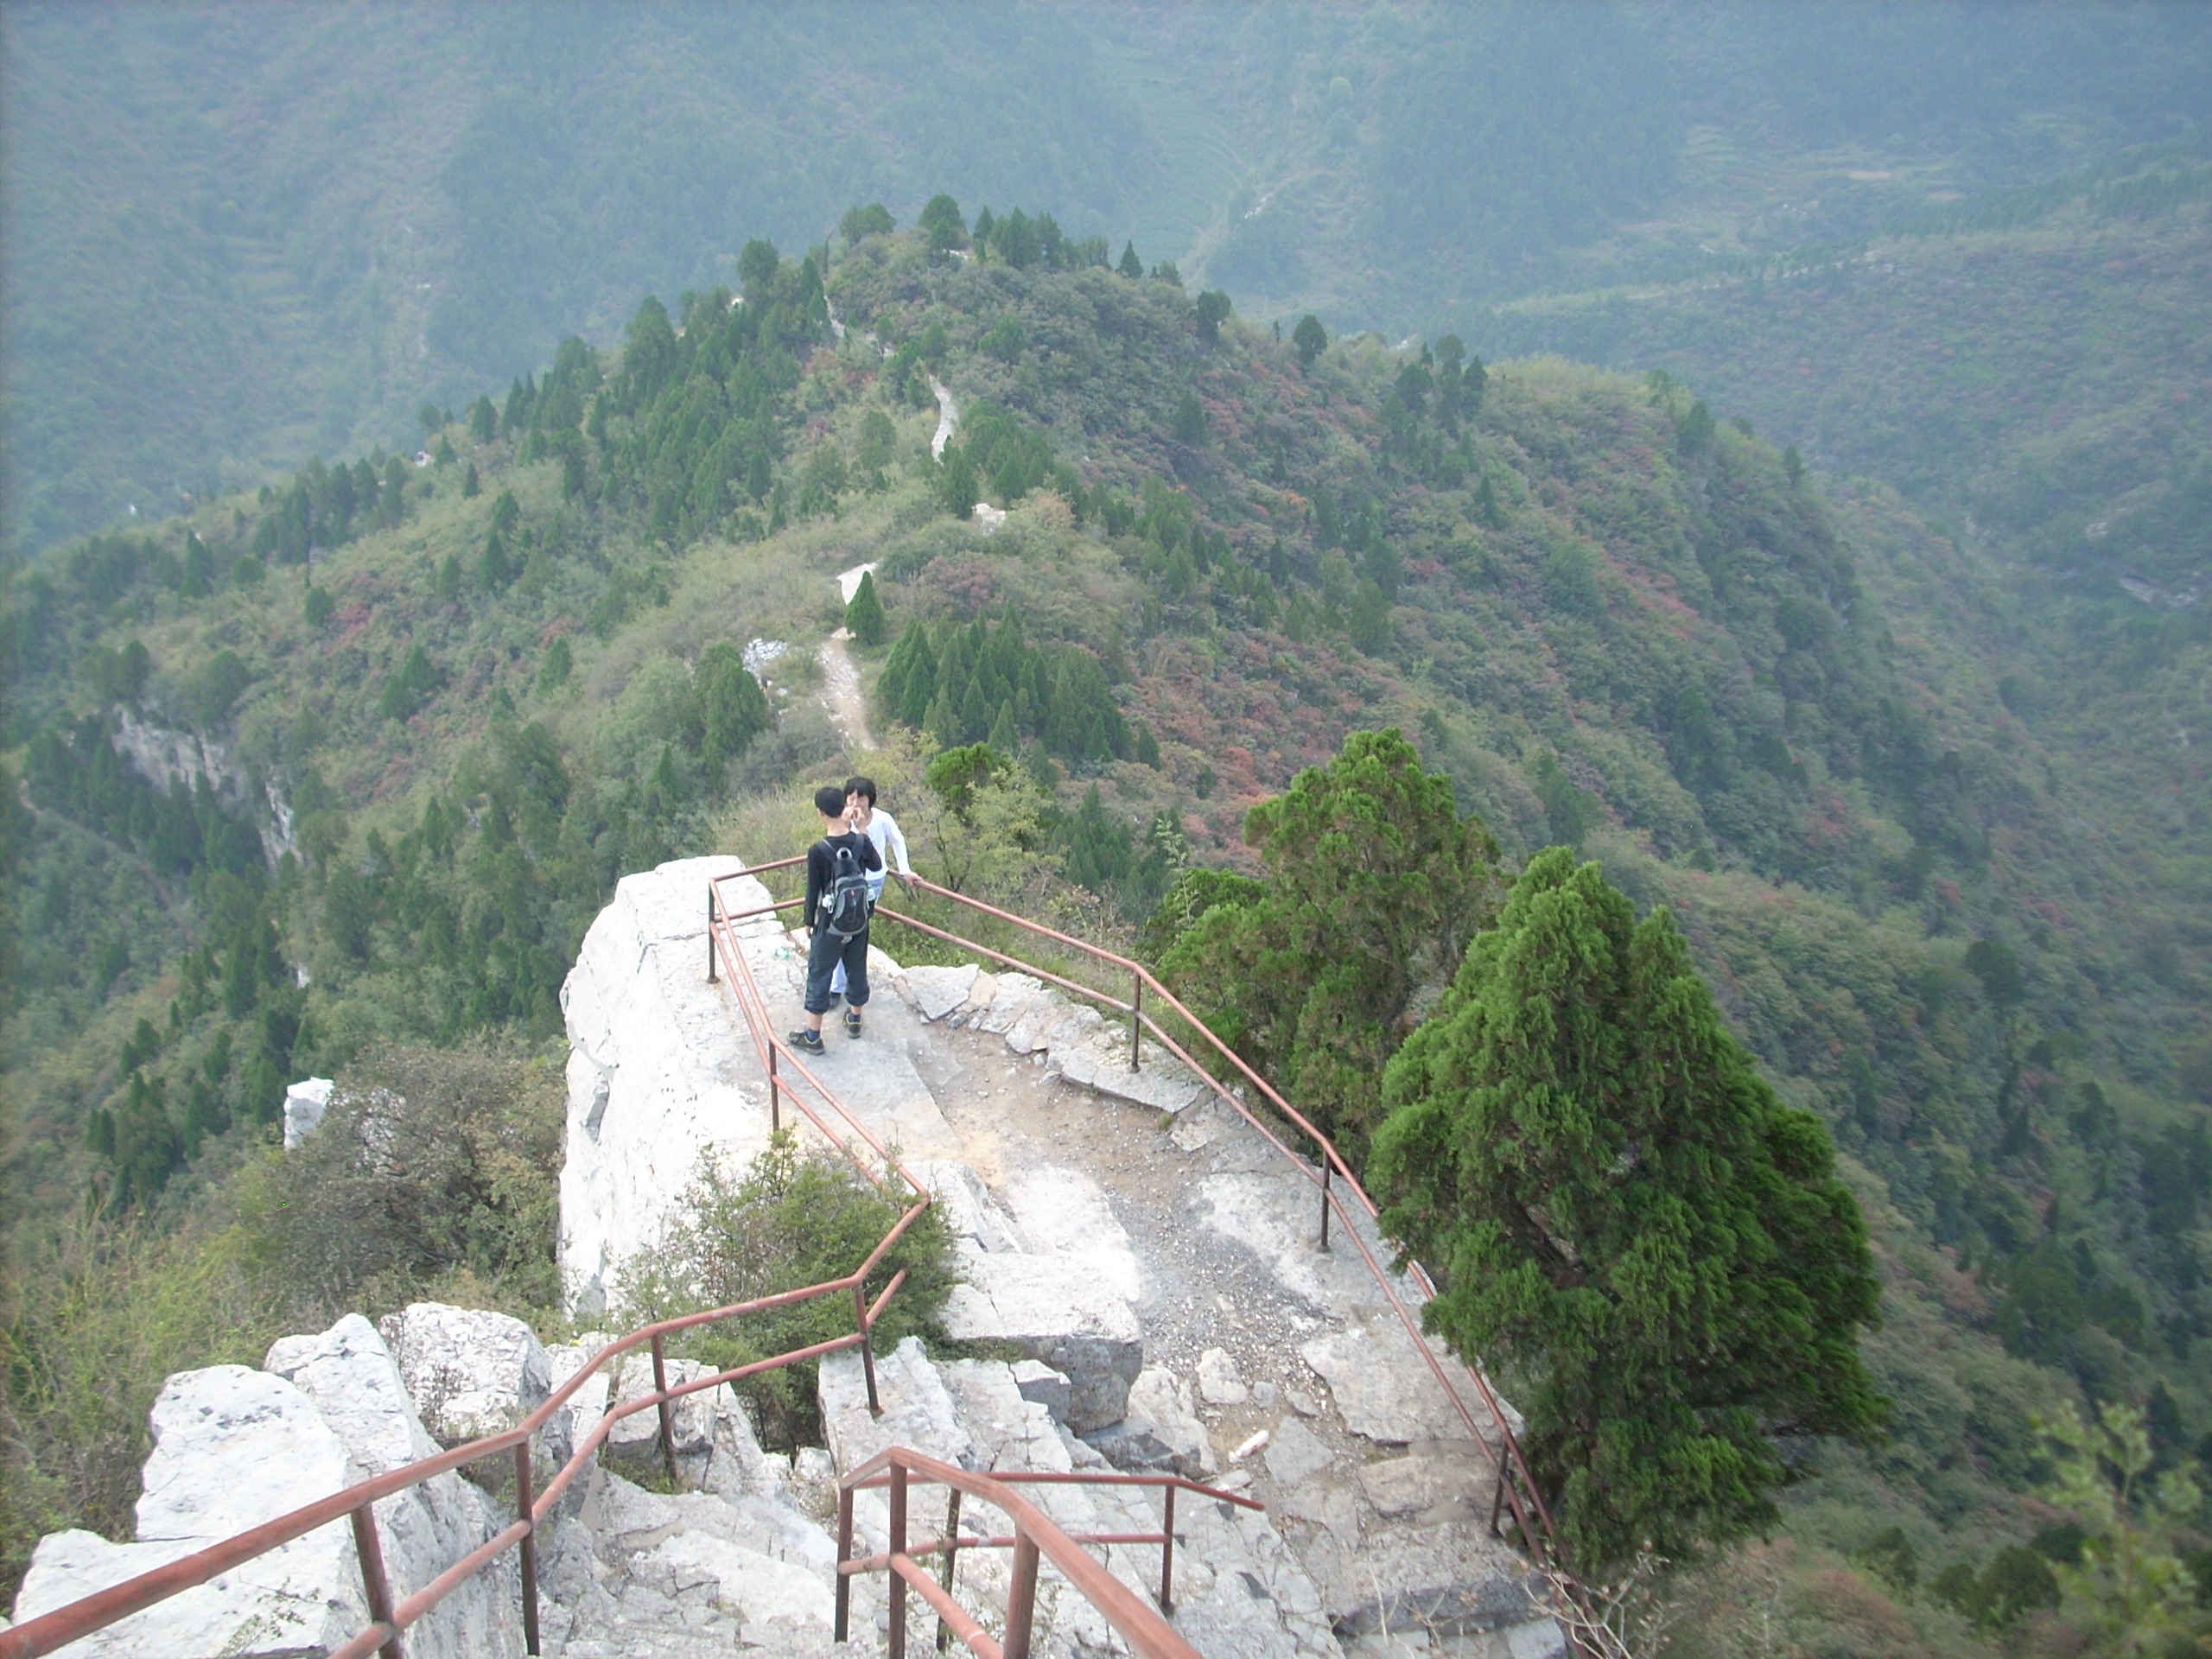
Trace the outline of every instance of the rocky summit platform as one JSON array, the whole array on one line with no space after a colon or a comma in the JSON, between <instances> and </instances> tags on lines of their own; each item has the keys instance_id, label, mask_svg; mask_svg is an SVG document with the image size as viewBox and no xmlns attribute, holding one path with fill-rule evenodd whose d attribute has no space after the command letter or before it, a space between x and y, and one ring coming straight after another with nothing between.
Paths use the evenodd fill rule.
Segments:
<instances>
[{"instance_id":1,"label":"rocky summit platform","mask_svg":"<svg viewBox=\"0 0 2212 1659\"><path fill-rule=\"evenodd\" d=\"M882 1415L870 1414L856 1354L825 1360L817 1389L825 1446L766 1452L728 1389L692 1395L676 1414L679 1491L662 1491L650 1413L626 1421L542 1542L544 1651L568 1658L830 1651L836 1477L887 1446L905 1445L976 1470L1176 1471L1260 1500L1261 1512L1186 1495L1178 1506L1175 1624L1209 1659L1306 1659L1449 1652L1477 1659L1544 1659L1566 1649L1518 1554L1489 1535L1494 1455L1455 1410L1349 1241L1319 1248L1316 1187L1205 1084L1163 1055L1129 1070L1125 1032L1024 975L900 965L878 950L864 1037L832 1035L814 1071L927 1182L954 1227L962 1281L945 1309L943 1352L912 1339L877 1358ZM502 1315L427 1306L278 1344L264 1370L223 1367L170 1380L135 1545L60 1534L41 1542L16 1616L44 1610L341 1483L514 1420L580 1367L598 1339L550 1349ZM706 979L706 880L742 870L727 858L682 861L626 880L589 932L563 995L572 1051L560 1256L574 1312L587 1323L607 1307L624 1259L652 1241L708 1155L743 1161L768 1141L767 1084L729 988ZM332 1529L191 1606L143 1616L73 1651L114 1656L321 1652L362 1608L350 1542ZM499 1494L450 1476L390 1519L396 1591L428 1582L438 1549L491 1535L505 1518ZM410 1654L514 1655L521 1648L512 1558L409 1643ZM1071 1532L1150 1532L1160 1521L1156 1488L1033 1487L1028 1494ZM1098 1615L1047 1567L1039 1587L1038 1649L1071 1658L1121 1649ZM801 950L772 917L743 925L741 944L780 1030L798 1023ZM636 1360L579 1395L545 1441L557 1458L614 1402L646 1390L650 1370ZM960 1599L993 1626L1004 1604L1006 1553L976 1549L960 1557ZM881 1578L857 1580L851 1650L878 1650L887 1617ZM1157 1546L1103 1546L1110 1569L1149 1596L1158 1585ZM221 1471L284 1458L288 1482L238 1493ZM863 1550L885 1547L881 1495L861 1493L855 1513ZM944 1521L943 1493L921 1488L912 1510L917 1533ZM987 1506L969 1503L963 1532L1008 1530ZM910 1598L911 1641L933 1643L936 1622ZM724 889L737 910L767 896L747 877Z\"/></svg>"}]
</instances>

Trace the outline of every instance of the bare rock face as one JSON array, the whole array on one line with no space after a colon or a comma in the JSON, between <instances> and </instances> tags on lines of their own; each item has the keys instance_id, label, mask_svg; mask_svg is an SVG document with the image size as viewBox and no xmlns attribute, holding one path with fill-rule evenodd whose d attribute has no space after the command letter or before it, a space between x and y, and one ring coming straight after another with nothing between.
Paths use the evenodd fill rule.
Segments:
<instances>
[{"instance_id":1,"label":"bare rock face","mask_svg":"<svg viewBox=\"0 0 2212 1659\"><path fill-rule=\"evenodd\" d=\"M1163 1367L1143 1370L1129 1389L1123 1421L1089 1438L1115 1466L1129 1471L1171 1471L1192 1479L1214 1475L1219 1466L1205 1428L1196 1414L1189 1382Z\"/></svg>"},{"instance_id":2,"label":"bare rock face","mask_svg":"<svg viewBox=\"0 0 2212 1659\"><path fill-rule=\"evenodd\" d=\"M353 1315L319 1337L286 1338L270 1357L291 1376L229 1364L171 1376L150 1414L156 1446L144 1468L134 1543L115 1544L79 1530L41 1539L14 1609L20 1623L253 1527L416 1456L429 1443L406 1399L391 1356L366 1322ZM71 1646L69 1654L113 1659L169 1659L183 1655L287 1656L329 1650L353 1636L370 1617L349 1527L340 1520ZM396 1596L411 1594L497 1529L474 1491L449 1474L375 1505L382 1549ZM512 1570L486 1573L461 1589L408 1635L408 1651L431 1659L518 1655L522 1648Z\"/></svg>"},{"instance_id":3,"label":"bare rock face","mask_svg":"<svg viewBox=\"0 0 2212 1659\"><path fill-rule=\"evenodd\" d=\"M606 1310L620 1262L652 1243L670 1205L694 1179L702 1154L715 1146L747 1156L766 1141L766 1104L751 1041L724 988L706 978L708 880L742 871L742 861L725 856L675 861L624 879L588 931L561 994L570 1045L566 1152L561 1182L561 1263L572 1309L582 1317ZM750 880L728 888L734 910L769 902L766 890ZM764 939L781 937L772 916L740 928Z\"/></svg>"},{"instance_id":4,"label":"bare rock face","mask_svg":"<svg viewBox=\"0 0 2212 1659\"><path fill-rule=\"evenodd\" d=\"M297 1386L346 1444L359 1479L381 1474L434 1454L438 1447L417 1416L396 1360L378 1332L359 1314L348 1314L320 1335L286 1337L271 1346L264 1370ZM501 1529L511 1517L461 1475L449 1471L376 1505L381 1545L397 1595L410 1594ZM520 1646L518 1585L512 1554L459 1588L408 1633L408 1652L472 1655L515 1652Z\"/></svg>"},{"instance_id":5,"label":"bare rock face","mask_svg":"<svg viewBox=\"0 0 2212 1659\"><path fill-rule=\"evenodd\" d=\"M1101 1428L1122 1419L1128 1394L1142 1366L1141 1333L1131 1306L1139 1294L1138 1275L1128 1239L1109 1210L1095 1181L1072 1170L1039 1171L1014 1188L1011 1214L965 1164L934 1163L924 1173L953 1228L962 1282L954 1287L941 1317L946 1333L957 1339L1008 1342L1066 1379L1068 1393L1061 1417L1078 1433Z\"/></svg>"},{"instance_id":6,"label":"bare rock face","mask_svg":"<svg viewBox=\"0 0 2212 1659\"><path fill-rule=\"evenodd\" d=\"M329 1078L308 1078L288 1086L283 1105L283 1145L288 1151L296 1147L319 1126L327 1109L335 1084Z\"/></svg>"},{"instance_id":7,"label":"bare rock face","mask_svg":"<svg viewBox=\"0 0 2212 1659\"><path fill-rule=\"evenodd\" d=\"M416 1303L380 1321L378 1329L396 1359L408 1394L417 1404L432 1439L447 1448L511 1428L545 1402L552 1389L550 1357L527 1324L505 1314L433 1303ZM539 1452L555 1465L567 1459L567 1414L557 1414L547 1425Z\"/></svg>"}]
</instances>

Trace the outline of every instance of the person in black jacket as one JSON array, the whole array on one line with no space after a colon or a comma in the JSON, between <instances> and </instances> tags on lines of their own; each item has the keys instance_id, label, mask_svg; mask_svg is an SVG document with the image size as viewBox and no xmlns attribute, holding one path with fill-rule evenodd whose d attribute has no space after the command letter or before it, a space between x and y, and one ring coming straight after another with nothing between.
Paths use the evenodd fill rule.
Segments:
<instances>
[{"instance_id":1,"label":"person in black jacket","mask_svg":"<svg viewBox=\"0 0 2212 1659\"><path fill-rule=\"evenodd\" d=\"M827 784L815 792L814 804L823 819L825 836L809 849L804 918L810 937L804 997L806 1025L788 1035L791 1047L810 1055L824 1052L821 1034L823 1018L836 999L830 988L834 971L842 962L846 979L844 1024L849 1037L859 1038L862 1027L861 1010L869 998L867 957L869 934L864 916L859 931L847 938L831 930L830 913L840 848L849 851L859 872L880 870L881 856L868 835L854 828L845 791Z\"/></svg>"}]
</instances>

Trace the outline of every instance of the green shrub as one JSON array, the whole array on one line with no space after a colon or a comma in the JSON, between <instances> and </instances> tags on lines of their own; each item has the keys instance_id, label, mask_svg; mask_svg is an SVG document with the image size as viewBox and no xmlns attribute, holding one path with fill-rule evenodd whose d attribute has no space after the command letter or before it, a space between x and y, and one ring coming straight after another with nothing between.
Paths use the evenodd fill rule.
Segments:
<instances>
[{"instance_id":1,"label":"green shrub","mask_svg":"<svg viewBox=\"0 0 2212 1659\"><path fill-rule=\"evenodd\" d=\"M564 1096L559 1065L510 1043L486 1039L449 1050L400 1045L375 1051L340 1077L323 1123L298 1145L241 1173L238 1204L247 1262L270 1287L290 1329L317 1329L349 1309L376 1314L424 1295L500 1306L514 1313L550 1313L560 1300L556 1249Z\"/></svg>"},{"instance_id":2,"label":"green shrub","mask_svg":"<svg viewBox=\"0 0 2212 1659\"><path fill-rule=\"evenodd\" d=\"M624 1327L755 1299L839 1279L860 1267L906 1208L903 1186L892 1176L880 1187L834 1153L803 1150L789 1131L782 1131L741 1172L709 1152L656 1247L624 1264L619 1281ZM950 1231L934 1206L919 1216L884 1256L866 1287L871 1299L903 1268L909 1275L874 1328L878 1351L931 1328L955 1280ZM856 1315L849 1293L833 1294L694 1330L683 1350L721 1370L851 1333ZM781 1449L819 1442L814 1402L815 1365L808 1363L756 1375L739 1386L764 1443Z\"/></svg>"}]
</instances>

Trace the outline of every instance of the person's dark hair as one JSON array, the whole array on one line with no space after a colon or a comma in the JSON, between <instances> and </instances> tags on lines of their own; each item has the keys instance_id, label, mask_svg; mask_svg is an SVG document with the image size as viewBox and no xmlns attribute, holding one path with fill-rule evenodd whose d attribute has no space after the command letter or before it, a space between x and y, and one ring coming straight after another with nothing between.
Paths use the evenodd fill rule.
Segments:
<instances>
[{"instance_id":1,"label":"person's dark hair","mask_svg":"<svg viewBox=\"0 0 2212 1659\"><path fill-rule=\"evenodd\" d=\"M846 810L846 791L835 785L824 785L815 791L813 800L817 811L826 817L839 817Z\"/></svg>"},{"instance_id":2,"label":"person's dark hair","mask_svg":"<svg viewBox=\"0 0 2212 1659\"><path fill-rule=\"evenodd\" d=\"M873 779L864 775L856 774L848 779L845 785L845 790L848 796L856 792L861 794L873 809L877 800L877 786Z\"/></svg>"}]
</instances>

